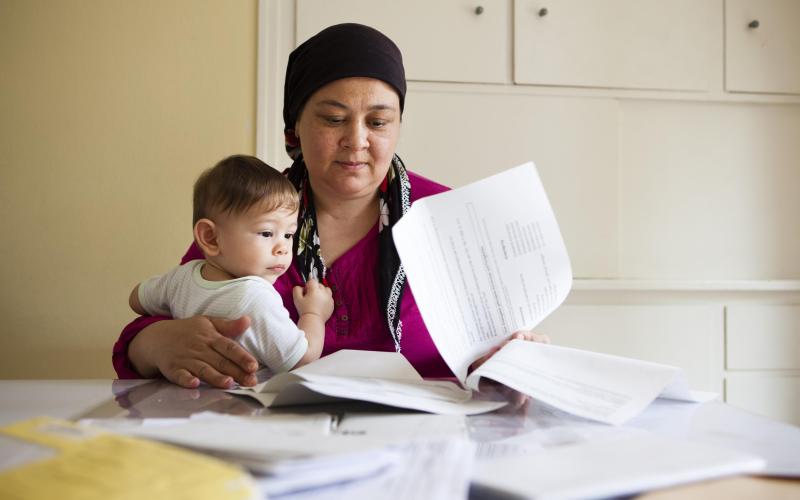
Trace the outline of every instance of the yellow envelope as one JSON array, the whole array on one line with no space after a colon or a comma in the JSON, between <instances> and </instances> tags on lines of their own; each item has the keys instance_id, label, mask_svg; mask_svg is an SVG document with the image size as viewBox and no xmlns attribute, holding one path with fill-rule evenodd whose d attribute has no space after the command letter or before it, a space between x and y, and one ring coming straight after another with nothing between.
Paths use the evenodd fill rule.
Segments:
<instances>
[{"instance_id":1,"label":"yellow envelope","mask_svg":"<svg viewBox=\"0 0 800 500\"><path fill-rule=\"evenodd\" d=\"M0 428L0 433L54 450L53 456L0 471L0 498L7 499L56 498L65 500L78 499L137 499L153 500L162 498L202 500L209 499L248 499L260 497L258 489L250 475L237 467L213 458L168 445L114 434L69 422L41 416Z\"/></svg>"}]
</instances>

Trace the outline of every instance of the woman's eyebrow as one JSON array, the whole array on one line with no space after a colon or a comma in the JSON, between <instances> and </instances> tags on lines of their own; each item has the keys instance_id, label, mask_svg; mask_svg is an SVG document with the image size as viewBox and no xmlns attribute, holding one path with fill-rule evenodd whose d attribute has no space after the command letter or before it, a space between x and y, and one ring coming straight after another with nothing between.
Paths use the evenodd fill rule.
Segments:
<instances>
[{"instance_id":1,"label":"woman's eyebrow","mask_svg":"<svg viewBox=\"0 0 800 500\"><path fill-rule=\"evenodd\" d=\"M318 102L316 106L329 106L337 108L348 111L349 107L343 103L335 100L324 100ZM368 108L369 111L392 110L396 110L396 107L391 105L385 104L375 104Z\"/></svg>"},{"instance_id":2,"label":"woman's eyebrow","mask_svg":"<svg viewBox=\"0 0 800 500\"><path fill-rule=\"evenodd\" d=\"M334 100L324 100L319 102L318 101L317 106L330 106L342 109L348 109L348 107L344 104L338 101Z\"/></svg>"}]
</instances>

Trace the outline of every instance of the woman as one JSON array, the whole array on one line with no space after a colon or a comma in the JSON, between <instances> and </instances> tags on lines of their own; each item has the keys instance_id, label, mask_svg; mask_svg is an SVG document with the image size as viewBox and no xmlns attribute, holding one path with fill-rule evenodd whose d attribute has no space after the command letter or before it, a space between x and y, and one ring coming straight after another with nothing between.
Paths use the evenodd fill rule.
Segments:
<instances>
[{"instance_id":1,"label":"woman","mask_svg":"<svg viewBox=\"0 0 800 500\"><path fill-rule=\"evenodd\" d=\"M375 29L355 24L340 24L323 30L291 52L287 68L283 110L287 150L293 162L287 174L302 195L293 267L274 283L295 321L297 317L290 291L313 276L331 287L335 304L334 314L326 324L324 355L343 348L387 351L396 350L404 354L424 377L452 376L432 342L407 283L391 235L391 228L415 200L444 191L445 187L407 171L396 153L406 89L401 53L394 43ZM150 377L159 374L184 387L195 387L202 381L225 388L235 381L247 386L255 383L256 360L231 339L247 328L247 318L231 321L200 317L183 320L141 317L126 327L114 349L114 364L120 378ZM193 244L182 261L203 257ZM515 337L546 341L546 337L519 331Z\"/></svg>"}]
</instances>

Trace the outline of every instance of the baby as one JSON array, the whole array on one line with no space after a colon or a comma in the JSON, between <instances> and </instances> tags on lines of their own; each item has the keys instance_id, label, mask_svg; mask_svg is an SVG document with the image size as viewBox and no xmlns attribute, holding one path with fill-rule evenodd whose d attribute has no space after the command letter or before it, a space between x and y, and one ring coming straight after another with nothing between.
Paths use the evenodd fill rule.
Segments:
<instances>
[{"instance_id":1,"label":"baby","mask_svg":"<svg viewBox=\"0 0 800 500\"><path fill-rule=\"evenodd\" d=\"M238 339L241 345L274 373L284 372L318 359L324 345L325 323L332 314L333 304L331 290L312 279L304 287L294 287L293 297L299 316L297 326L293 323L272 283L291 266L293 237L297 227L298 195L291 183L281 174L257 158L236 154L223 160L200 176L194 185L194 238L206 259L191 261L141 283L134 288L129 299L131 308L139 314L164 315L180 318L203 315L233 319L248 315L252 324Z\"/></svg>"}]
</instances>

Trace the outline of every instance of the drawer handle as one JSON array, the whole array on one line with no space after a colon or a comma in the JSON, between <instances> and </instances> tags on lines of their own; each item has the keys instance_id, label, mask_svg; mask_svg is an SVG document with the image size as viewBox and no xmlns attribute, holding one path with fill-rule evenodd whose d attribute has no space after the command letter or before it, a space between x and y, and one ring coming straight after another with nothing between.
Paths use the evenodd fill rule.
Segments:
<instances>
[{"instance_id":1,"label":"drawer handle","mask_svg":"<svg viewBox=\"0 0 800 500\"><path fill-rule=\"evenodd\" d=\"M757 20L752 20L748 25L749 28L754 29L758 28L760 26L760 22Z\"/></svg>"},{"instance_id":2,"label":"drawer handle","mask_svg":"<svg viewBox=\"0 0 800 500\"><path fill-rule=\"evenodd\" d=\"M547 15L548 13L548 9L546 8L541 8L538 12L539 17L543 17Z\"/></svg>"},{"instance_id":3,"label":"drawer handle","mask_svg":"<svg viewBox=\"0 0 800 500\"><path fill-rule=\"evenodd\" d=\"M474 9L474 13L477 15L481 15L484 11L484 7L479 5Z\"/></svg>"}]
</instances>

